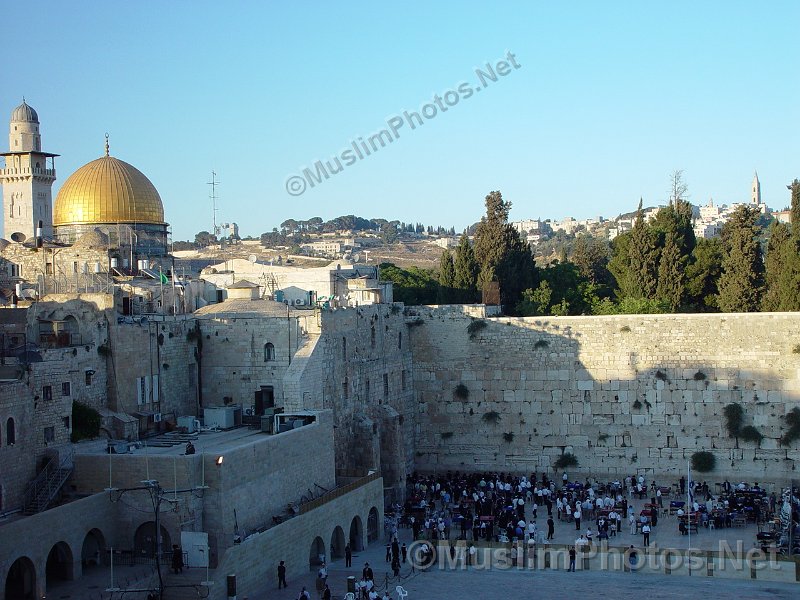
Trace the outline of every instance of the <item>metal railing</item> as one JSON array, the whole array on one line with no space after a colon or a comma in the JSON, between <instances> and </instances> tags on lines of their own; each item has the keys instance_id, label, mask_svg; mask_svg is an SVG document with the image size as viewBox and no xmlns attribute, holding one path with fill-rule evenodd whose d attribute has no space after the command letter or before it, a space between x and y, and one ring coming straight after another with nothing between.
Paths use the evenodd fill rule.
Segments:
<instances>
[{"instance_id":1,"label":"metal railing","mask_svg":"<svg viewBox=\"0 0 800 600\"><path fill-rule=\"evenodd\" d=\"M71 474L73 469L73 455L74 451L71 447L68 452L63 456L58 455L50 458L42 470L32 482L27 486L24 498L24 511L29 514L37 513L46 509L61 490L64 484Z\"/></svg>"},{"instance_id":2,"label":"metal railing","mask_svg":"<svg viewBox=\"0 0 800 600\"><path fill-rule=\"evenodd\" d=\"M381 477L379 470L372 473L355 481L330 491L317 498L301 504L299 508L299 514L304 514L338 498L375 480Z\"/></svg>"}]
</instances>

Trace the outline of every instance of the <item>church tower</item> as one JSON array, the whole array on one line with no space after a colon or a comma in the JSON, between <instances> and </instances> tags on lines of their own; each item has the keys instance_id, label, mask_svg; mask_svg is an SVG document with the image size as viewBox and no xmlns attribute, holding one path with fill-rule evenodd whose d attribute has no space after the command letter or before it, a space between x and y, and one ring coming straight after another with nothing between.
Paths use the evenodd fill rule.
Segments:
<instances>
[{"instance_id":1,"label":"church tower","mask_svg":"<svg viewBox=\"0 0 800 600\"><path fill-rule=\"evenodd\" d=\"M757 205L761 204L761 194L760 183L758 177L757 172L755 172L752 184L751 197L751 202Z\"/></svg>"},{"instance_id":2,"label":"church tower","mask_svg":"<svg viewBox=\"0 0 800 600\"><path fill-rule=\"evenodd\" d=\"M56 178L54 158L59 155L41 152L41 142L40 125L36 111L23 100L22 104L13 110L10 121L9 152L0 154L5 158L5 168L0 169L0 182L3 188L3 213L4 231L3 238L11 240L14 233L21 233L26 241L35 238L39 220L42 221L42 236L51 238L53 234L52 220L52 185ZM15 236L18 242L22 236Z\"/></svg>"}]
</instances>

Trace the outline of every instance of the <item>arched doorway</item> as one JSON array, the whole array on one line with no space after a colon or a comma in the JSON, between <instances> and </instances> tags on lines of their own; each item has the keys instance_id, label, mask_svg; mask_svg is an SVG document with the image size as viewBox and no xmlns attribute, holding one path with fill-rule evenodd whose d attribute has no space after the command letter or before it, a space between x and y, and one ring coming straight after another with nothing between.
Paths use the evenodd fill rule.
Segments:
<instances>
[{"instance_id":1,"label":"arched doorway","mask_svg":"<svg viewBox=\"0 0 800 600\"><path fill-rule=\"evenodd\" d=\"M8 572L5 585L5 596L6 600L34 600L35 596L35 586L36 580L34 563L27 557L24 556L17 559L11 566Z\"/></svg>"},{"instance_id":2,"label":"arched doorway","mask_svg":"<svg viewBox=\"0 0 800 600\"><path fill-rule=\"evenodd\" d=\"M155 534L155 523L152 521L148 521L139 526L135 532L134 547L135 557L152 559L156 556L157 540ZM169 552L171 547L171 539L165 527L161 526L160 548L162 555L166 552Z\"/></svg>"},{"instance_id":3,"label":"arched doorway","mask_svg":"<svg viewBox=\"0 0 800 600\"><path fill-rule=\"evenodd\" d=\"M314 568L325 562L325 547L324 542L321 537L317 536L312 543L309 554L309 564L310 568Z\"/></svg>"},{"instance_id":4,"label":"arched doorway","mask_svg":"<svg viewBox=\"0 0 800 600\"><path fill-rule=\"evenodd\" d=\"M345 538L343 530L341 526L336 526L332 534L330 544L330 559L331 561L343 558L345 553Z\"/></svg>"},{"instance_id":5,"label":"arched doorway","mask_svg":"<svg viewBox=\"0 0 800 600\"><path fill-rule=\"evenodd\" d=\"M354 552L363 550L363 527L362 522L359 516L355 516L351 522L349 534L349 541L351 548Z\"/></svg>"},{"instance_id":6,"label":"arched doorway","mask_svg":"<svg viewBox=\"0 0 800 600\"><path fill-rule=\"evenodd\" d=\"M105 564L104 556L106 547L104 537L101 531L95 528L89 531L86 535L83 542L81 554L81 563L83 570Z\"/></svg>"},{"instance_id":7,"label":"arched doorway","mask_svg":"<svg viewBox=\"0 0 800 600\"><path fill-rule=\"evenodd\" d=\"M47 558L45 573L46 573L46 584L48 588L55 583L59 581L68 581L73 579L73 557L71 548L64 542L57 542L51 549Z\"/></svg>"},{"instance_id":8,"label":"arched doorway","mask_svg":"<svg viewBox=\"0 0 800 600\"><path fill-rule=\"evenodd\" d=\"M369 509L369 514L367 517L367 543L377 542L379 533L378 526L378 509L373 506L373 507Z\"/></svg>"}]
</instances>

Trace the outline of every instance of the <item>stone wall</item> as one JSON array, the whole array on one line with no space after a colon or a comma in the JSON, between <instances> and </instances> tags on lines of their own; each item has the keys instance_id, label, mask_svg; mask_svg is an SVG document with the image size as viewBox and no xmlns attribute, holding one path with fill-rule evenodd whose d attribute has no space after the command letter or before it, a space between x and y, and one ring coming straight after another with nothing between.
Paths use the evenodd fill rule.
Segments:
<instances>
[{"instance_id":1,"label":"stone wall","mask_svg":"<svg viewBox=\"0 0 800 600\"><path fill-rule=\"evenodd\" d=\"M407 319L424 323L411 328L416 405L416 465L423 470L468 469L494 469L520 472L547 471L562 452L572 452L580 461L579 473L619 476L634 472L677 478L694 452L709 449L717 458L717 469L706 477L782 482L791 477L800 459L796 441L789 448L778 445L787 412L800 404L800 355L794 350L800 337L800 314L637 315L602 317L564 317L471 319L454 307L435 309L414 307ZM744 406L746 424L754 424L765 437L760 446L731 438L724 427L723 407L735 402ZM461 399L454 390L462 383L469 396Z\"/></svg>"},{"instance_id":2,"label":"stone wall","mask_svg":"<svg viewBox=\"0 0 800 600\"><path fill-rule=\"evenodd\" d=\"M390 496L398 498L404 493L406 476L413 468L413 422L412 359L408 328L402 314L402 304L367 306L321 311L322 334L318 341L295 357L293 367L286 373L285 408L290 410L327 408L334 411L336 465L341 469L361 471L379 468Z\"/></svg>"}]
</instances>

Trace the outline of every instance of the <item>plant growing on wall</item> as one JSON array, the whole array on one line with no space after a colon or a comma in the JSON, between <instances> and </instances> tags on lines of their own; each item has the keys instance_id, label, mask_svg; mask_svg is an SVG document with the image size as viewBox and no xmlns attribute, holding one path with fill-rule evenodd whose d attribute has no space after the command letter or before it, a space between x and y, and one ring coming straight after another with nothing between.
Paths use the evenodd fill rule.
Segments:
<instances>
[{"instance_id":1,"label":"plant growing on wall","mask_svg":"<svg viewBox=\"0 0 800 600\"><path fill-rule=\"evenodd\" d=\"M731 403L724 407L723 412L726 422L726 428L730 436L737 439L740 435L744 415L744 411L741 405L737 403Z\"/></svg>"},{"instance_id":2,"label":"plant growing on wall","mask_svg":"<svg viewBox=\"0 0 800 600\"><path fill-rule=\"evenodd\" d=\"M797 344L793 347L792 352L792 353L796 354L800 354L800 344Z\"/></svg>"},{"instance_id":3,"label":"plant growing on wall","mask_svg":"<svg viewBox=\"0 0 800 600\"><path fill-rule=\"evenodd\" d=\"M706 473L714 470L716 463L716 459L713 453L706 451L698 451L691 455L691 465L693 470L702 473Z\"/></svg>"},{"instance_id":4,"label":"plant growing on wall","mask_svg":"<svg viewBox=\"0 0 800 600\"><path fill-rule=\"evenodd\" d=\"M501 418L500 414L496 411L492 410L485 413L482 417L485 422L492 423L497 423Z\"/></svg>"},{"instance_id":5,"label":"plant growing on wall","mask_svg":"<svg viewBox=\"0 0 800 600\"><path fill-rule=\"evenodd\" d=\"M788 431L783 435L780 441L782 445L788 445L795 440L800 439L800 408L795 407L783 417L789 427Z\"/></svg>"},{"instance_id":6,"label":"plant growing on wall","mask_svg":"<svg viewBox=\"0 0 800 600\"><path fill-rule=\"evenodd\" d=\"M753 442L760 445L764 437L764 436L757 428L752 425L748 425L740 429L739 438L745 441Z\"/></svg>"},{"instance_id":7,"label":"plant growing on wall","mask_svg":"<svg viewBox=\"0 0 800 600\"><path fill-rule=\"evenodd\" d=\"M72 428L71 441L74 443L82 439L89 439L96 438L99 434L102 421L100 413L93 408L79 402L73 400L72 411Z\"/></svg>"},{"instance_id":8,"label":"plant growing on wall","mask_svg":"<svg viewBox=\"0 0 800 600\"><path fill-rule=\"evenodd\" d=\"M105 357L107 357L111 356L112 352L110 346L106 343L102 343L97 349L98 355Z\"/></svg>"},{"instance_id":9,"label":"plant growing on wall","mask_svg":"<svg viewBox=\"0 0 800 600\"><path fill-rule=\"evenodd\" d=\"M538 340L534 345L534 349L543 349L549 347L549 341L545 340Z\"/></svg>"},{"instance_id":10,"label":"plant growing on wall","mask_svg":"<svg viewBox=\"0 0 800 600\"><path fill-rule=\"evenodd\" d=\"M632 407L637 410L641 409L643 405L639 399L637 399L633 402Z\"/></svg>"},{"instance_id":11,"label":"plant growing on wall","mask_svg":"<svg viewBox=\"0 0 800 600\"><path fill-rule=\"evenodd\" d=\"M514 433L512 432L506 432L504 433L503 434L503 438L506 442L510 443L513 441L514 437Z\"/></svg>"},{"instance_id":12,"label":"plant growing on wall","mask_svg":"<svg viewBox=\"0 0 800 600\"><path fill-rule=\"evenodd\" d=\"M486 321L482 319L473 319L467 327L467 331L469 335L470 339L474 339L480 331L487 327Z\"/></svg>"},{"instance_id":13,"label":"plant growing on wall","mask_svg":"<svg viewBox=\"0 0 800 600\"><path fill-rule=\"evenodd\" d=\"M441 438L445 440L448 439L452 438L455 432L449 431L446 432L441 432Z\"/></svg>"},{"instance_id":14,"label":"plant growing on wall","mask_svg":"<svg viewBox=\"0 0 800 600\"><path fill-rule=\"evenodd\" d=\"M598 442L605 442L609 437L609 435L605 433L600 433L598 436Z\"/></svg>"},{"instance_id":15,"label":"plant growing on wall","mask_svg":"<svg viewBox=\"0 0 800 600\"><path fill-rule=\"evenodd\" d=\"M706 380L706 374L701 371L699 371L695 373L693 377L695 381L701 381Z\"/></svg>"},{"instance_id":16,"label":"plant growing on wall","mask_svg":"<svg viewBox=\"0 0 800 600\"><path fill-rule=\"evenodd\" d=\"M460 383L454 388L453 393L454 397L464 400L468 399L469 395L469 389L464 383Z\"/></svg>"},{"instance_id":17,"label":"plant growing on wall","mask_svg":"<svg viewBox=\"0 0 800 600\"><path fill-rule=\"evenodd\" d=\"M566 468L577 467L579 463L577 458L573 454L569 453L563 453L553 464L554 470L565 470Z\"/></svg>"},{"instance_id":18,"label":"plant growing on wall","mask_svg":"<svg viewBox=\"0 0 800 600\"><path fill-rule=\"evenodd\" d=\"M665 372L664 371L658 370L655 375L656 380L666 381L667 377Z\"/></svg>"}]
</instances>

